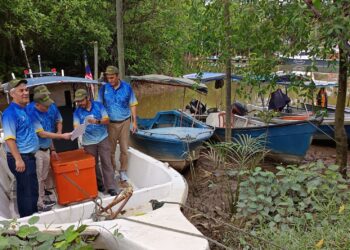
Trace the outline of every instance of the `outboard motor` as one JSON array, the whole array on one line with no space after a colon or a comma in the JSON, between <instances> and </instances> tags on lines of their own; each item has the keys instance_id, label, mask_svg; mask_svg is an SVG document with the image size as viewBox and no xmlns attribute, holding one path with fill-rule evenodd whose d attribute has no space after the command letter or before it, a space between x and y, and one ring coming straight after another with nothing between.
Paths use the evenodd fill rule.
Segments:
<instances>
[{"instance_id":1,"label":"outboard motor","mask_svg":"<svg viewBox=\"0 0 350 250\"><path fill-rule=\"evenodd\" d=\"M196 99L192 99L190 103L185 107L189 109L192 114L197 114L201 115L205 113L206 111L206 105L203 104L203 103Z\"/></svg>"},{"instance_id":2,"label":"outboard motor","mask_svg":"<svg viewBox=\"0 0 350 250\"><path fill-rule=\"evenodd\" d=\"M247 114L248 112L248 111L245 106L241 103L237 101L235 101L231 106L231 110L232 114L236 114L240 116L243 116Z\"/></svg>"}]
</instances>

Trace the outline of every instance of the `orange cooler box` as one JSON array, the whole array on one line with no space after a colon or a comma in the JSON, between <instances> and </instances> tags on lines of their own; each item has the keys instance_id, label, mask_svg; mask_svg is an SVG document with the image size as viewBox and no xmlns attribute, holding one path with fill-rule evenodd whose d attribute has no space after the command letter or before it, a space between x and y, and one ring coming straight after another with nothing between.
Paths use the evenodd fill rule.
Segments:
<instances>
[{"instance_id":1,"label":"orange cooler box","mask_svg":"<svg viewBox=\"0 0 350 250\"><path fill-rule=\"evenodd\" d=\"M66 205L71 203L89 199L97 197L98 192L97 190L97 186L95 170L95 158L81 150L75 150L71 151L63 152L58 154L60 160L51 159L51 166L53 170L58 198L58 203L61 205Z\"/></svg>"}]
</instances>

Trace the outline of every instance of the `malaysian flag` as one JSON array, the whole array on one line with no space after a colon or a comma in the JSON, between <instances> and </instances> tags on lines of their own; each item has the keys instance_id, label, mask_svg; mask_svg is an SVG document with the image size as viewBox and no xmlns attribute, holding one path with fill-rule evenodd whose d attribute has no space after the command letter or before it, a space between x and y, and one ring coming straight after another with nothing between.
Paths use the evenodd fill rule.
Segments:
<instances>
[{"instance_id":1,"label":"malaysian flag","mask_svg":"<svg viewBox=\"0 0 350 250\"><path fill-rule=\"evenodd\" d=\"M87 55L86 51L84 51L84 57L85 73L85 79L93 80L93 77L90 66L89 67ZM90 87L93 99L95 96L94 85L92 84L90 84Z\"/></svg>"},{"instance_id":2,"label":"malaysian flag","mask_svg":"<svg viewBox=\"0 0 350 250\"><path fill-rule=\"evenodd\" d=\"M84 56L85 72L85 79L88 79L93 80L93 76L89 65L88 62L87 55L85 51Z\"/></svg>"}]
</instances>

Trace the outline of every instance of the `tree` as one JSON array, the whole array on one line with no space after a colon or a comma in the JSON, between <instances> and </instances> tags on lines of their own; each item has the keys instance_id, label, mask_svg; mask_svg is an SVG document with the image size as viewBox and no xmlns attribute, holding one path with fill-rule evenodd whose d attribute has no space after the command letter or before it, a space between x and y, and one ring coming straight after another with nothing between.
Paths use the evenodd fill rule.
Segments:
<instances>
[{"instance_id":1,"label":"tree","mask_svg":"<svg viewBox=\"0 0 350 250\"><path fill-rule=\"evenodd\" d=\"M338 84L338 91L336 107L335 122L335 135L337 158L337 163L340 167L340 171L344 177L346 177L347 159L347 150L348 146L347 141L347 135L344 126L344 112L346 100L347 84L347 79L349 68L349 59L350 51L349 40L350 26L349 22L350 8L350 3L347 1L337 1L305 0L304 1L310 11L313 15L311 21L317 29L318 33L316 37L318 41L317 47L313 47L314 50L318 50L320 46L323 46L322 51L332 51L335 47L339 47L339 61Z\"/></svg>"}]
</instances>

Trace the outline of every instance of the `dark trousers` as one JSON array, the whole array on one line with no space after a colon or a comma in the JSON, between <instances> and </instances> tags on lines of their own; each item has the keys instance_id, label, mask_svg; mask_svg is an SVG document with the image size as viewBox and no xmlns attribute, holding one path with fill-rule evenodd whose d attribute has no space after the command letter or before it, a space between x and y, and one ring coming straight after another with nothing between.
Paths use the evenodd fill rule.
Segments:
<instances>
[{"instance_id":1,"label":"dark trousers","mask_svg":"<svg viewBox=\"0 0 350 250\"><path fill-rule=\"evenodd\" d=\"M25 164L25 171L21 173L16 171L16 167L15 160L12 155L8 153L7 156L7 160L10 170L16 178L17 200L18 210L21 217L29 216L38 211L37 207L38 195L38 183L36 171L36 160L34 154L20 154Z\"/></svg>"},{"instance_id":2,"label":"dark trousers","mask_svg":"<svg viewBox=\"0 0 350 250\"><path fill-rule=\"evenodd\" d=\"M88 153L94 156L95 158L96 168L95 166L98 188L100 189L104 187L106 189L116 189L116 184L114 180L114 173L113 166L111 160L111 151L110 144L107 136L105 139L98 143L97 144L87 145L84 146L84 150ZM98 161L99 157L101 161L102 172L101 174L101 169L99 167Z\"/></svg>"}]
</instances>

